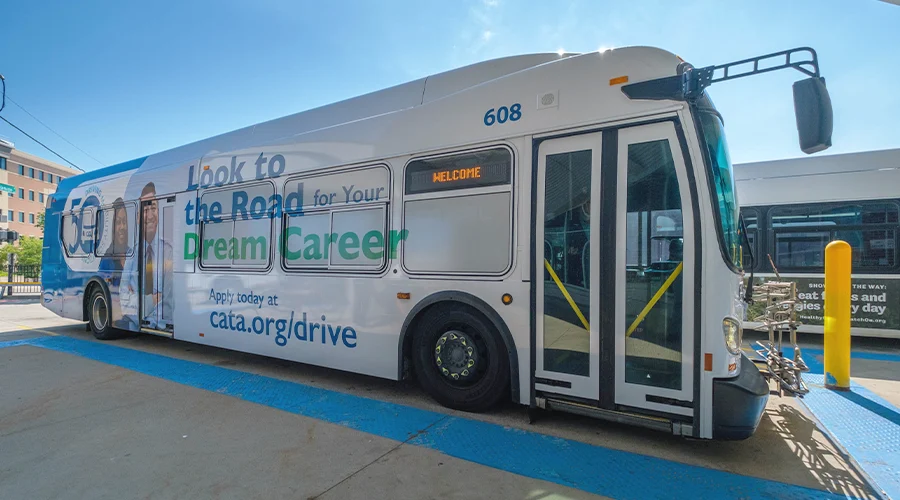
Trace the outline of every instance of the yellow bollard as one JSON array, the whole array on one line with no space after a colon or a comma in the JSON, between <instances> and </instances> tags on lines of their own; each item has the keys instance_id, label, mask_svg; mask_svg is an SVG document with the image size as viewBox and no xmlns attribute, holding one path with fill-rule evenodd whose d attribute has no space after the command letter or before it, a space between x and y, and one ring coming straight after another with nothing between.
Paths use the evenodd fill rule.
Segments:
<instances>
[{"instance_id":1,"label":"yellow bollard","mask_svg":"<svg viewBox=\"0 0 900 500\"><path fill-rule=\"evenodd\" d=\"M825 383L827 388L839 390L850 390L850 360L851 346L850 327L851 305L851 247L846 241L836 240L827 245L825 251L825 280L824 289L825 293L824 312L824 359Z\"/></svg>"}]
</instances>

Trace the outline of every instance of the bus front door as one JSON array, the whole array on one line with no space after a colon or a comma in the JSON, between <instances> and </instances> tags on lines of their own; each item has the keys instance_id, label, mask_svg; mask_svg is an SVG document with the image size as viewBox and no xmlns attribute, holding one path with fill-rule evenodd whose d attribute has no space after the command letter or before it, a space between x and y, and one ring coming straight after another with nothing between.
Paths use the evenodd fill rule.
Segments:
<instances>
[{"instance_id":1,"label":"bus front door","mask_svg":"<svg viewBox=\"0 0 900 500\"><path fill-rule=\"evenodd\" d=\"M595 306L602 299L599 288L600 272L596 265L600 226L599 221L600 173L602 137L600 132L564 138L544 140L538 146L536 205L535 287L535 389L543 393L558 394L598 402L600 393L600 356L599 309Z\"/></svg>"},{"instance_id":2,"label":"bus front door","mask_svg":"<svg viewBox=\"0 0 900 500\"><path fill-rule=\"evenodd\" d=\"M686 169L672 121L539 141L538 146L535 231L535 336L534 387L536 395L617 411L693 415L693 327L693 239L693 219Z\"/></svg>"},{"instance_id":3,"label":"bus front door","mask_svg":"<svg viewBox=\"0 0 900 500\"><path fill-rule=\"evenodd\" d=\"M174 197L141 201L140 262L140 292L141 329L150 333L172 336L173 330L173 259Z\"/></svg>"},{"instance_id":4,"label":"bus front door","mask_svg":"<svg viewBox=\"0 0 900 500\"><path fill-rule=\"evenodd\" d=\"M694 304L697 299L694 292L694 222L687 170L673 122L665 122L619 129L617 133L616 211L615 302L615 375L614 400L617 407L638 408L674 415L693 416L694 384Z\"/></svg>"}]
</instances>

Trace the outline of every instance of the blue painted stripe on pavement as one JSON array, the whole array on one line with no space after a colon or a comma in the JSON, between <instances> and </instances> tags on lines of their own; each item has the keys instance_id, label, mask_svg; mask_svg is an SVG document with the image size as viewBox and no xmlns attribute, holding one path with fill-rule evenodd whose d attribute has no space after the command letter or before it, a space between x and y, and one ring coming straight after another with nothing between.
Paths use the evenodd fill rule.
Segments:
<instances>
[{"instance_id":1,"label":"blue painted stripe on pavement","mask_svg":"<svg viewBox=\"0 0 900 500\"><path fill-rule=\"evenodd\" d=\"M851 350L851 359L858 359L878 361L900 362L900 354L884 353L864 351L855 351ZM820 359L824 356L824 349L819 349L801 348L802 352L816 357Z\"/></svg>"},{"instance_id":2,"label":"blue painted stripe on pavement","mask_svg":"<svg viewBox=\"0 0 900 500\"><path fill-rule=\"evenodd\" d=\"M614 498L627 499L765 498L816 499L835 499L847 497L819 490L680 463L479 421L351 395L220 367L94 342L59 336L0 343L0 348L28 344L68 353L201 389L219 393L388 438L439 451L448 455L498 469Z\"/></svg>"},{"instance_id":3,"label":"blue painted stripe on pavement","mask_svg":"<svg viewBox=\"0 0 900 500\"><path fill-rule=\"evenodd\" d=\"M900 410L864 387L851 381L851 390L846 392L825 389L823 376L819 374L804 375L810 387L810 392L801 399L826 429L858 463L864 472L886 493L888 498L900 499Z\"/></svg>"},{"instance_id":4,"label":"blue painted stripe on pavement","mask_svg":"<svg viewBox=\"0 0 900 500\"><path fill-rule=\"evenodd\" d=\"M823 349L809 348L801 348L801 352L804 360L812 373L824 374L824 353ZM896 354L861 351L851 351L851 359L878 361L896 362L900 363L900 355Z\"/></svg>"},{"instance_id":5,"label":"blue painted stripe on pavement","mask_svg":"<svg viewBox=\"0 0 900 500\"><path fill-rule=\"evenodd\" d=\"M0 348L11 347L23 345L30 345L35 344L35 342L39 338L26 338L28 339L23 339L1 342L0 343Z\"/></svg>"}]
</instances>

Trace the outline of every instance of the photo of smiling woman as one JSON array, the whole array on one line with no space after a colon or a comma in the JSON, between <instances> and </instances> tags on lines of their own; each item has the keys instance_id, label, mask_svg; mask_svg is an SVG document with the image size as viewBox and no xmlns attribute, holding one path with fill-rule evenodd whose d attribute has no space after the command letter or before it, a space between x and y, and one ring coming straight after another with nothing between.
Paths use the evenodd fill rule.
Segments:
<instances>
[{"instance_id":1,"label":"photo of smiling woman","mask_svg":"<svg viewBox=\"0 0 900 500\"><path fill-rule=\"evenodd\" d=\"M105 210L101 212L107 217L111 217L111 221L103 221L102 228L111 228L110 241L104 242L102 237L100 246L102 256L99 267L100 275L107 279L110 293L112 323L114 327L127 330L134 330L136 326L135 316L137 311L134 303L134 293L120 288L123 279L126 257L132 254L133 250L134 230L130 226L129 222L134 218L134 210L126 206L122 198L117 198L114 202L111 210Z\"/></svg>"}]
</instances>

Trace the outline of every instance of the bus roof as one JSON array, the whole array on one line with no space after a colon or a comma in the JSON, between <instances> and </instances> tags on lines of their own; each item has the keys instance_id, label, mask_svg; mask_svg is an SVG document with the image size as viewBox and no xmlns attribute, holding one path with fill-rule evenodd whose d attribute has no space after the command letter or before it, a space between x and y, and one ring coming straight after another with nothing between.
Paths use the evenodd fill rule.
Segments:
<instances>
[{"instance_id":1,"label":"bus roof","mask_svg":"<svg viewBox=\"0 0 900 500\"><path fill-rule=\"evenodd\" d=\"M739 203L743 206L750 206L874 199L900 198L900 149L881 150L740 164L734 166Z\"/></svg>"},{"instance_id":2,"label":"bus roof","mask_svg":"<svg viewBox=\"0 0 900 500\"><path fill-rule=\"evenodd\" d=\"M580 60L592 56L601 58L604 71L617 75L632 75L632 81L674 75L678 61L675 55L660 49L649 47L626 47L601 53L573 54L541 53L512 56L476 63L342 101L249 126L141 158L99 169L65 179L59 189L60 195L73 188L97 179L110 178L139 168L144 171L167 167L177 168L188 162L196 162L206 157L249 148L258 148L291 137L332 129L426 105L514 74L556 64L565 60ZM659 108L665 104L648 101L633 101L629 104L637 110ZM594 82L578 82L579 85L593 84L598 92L608 92L606 81ZM628 102L627 98L615 87L619 101ZM559 80L559 74L553 75L555 68L549 68L550 75ZM307 142L296 137L292 142ZM584 63L597 65L596 61L590 62L585 59ZM610 116L617 115L614 108Z\"/></svg>"}]
</instances>

